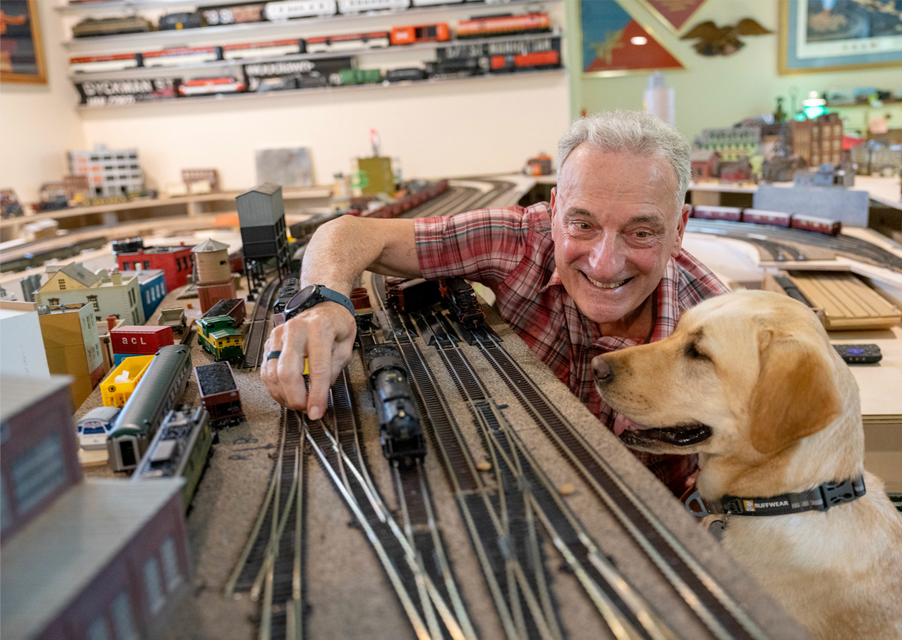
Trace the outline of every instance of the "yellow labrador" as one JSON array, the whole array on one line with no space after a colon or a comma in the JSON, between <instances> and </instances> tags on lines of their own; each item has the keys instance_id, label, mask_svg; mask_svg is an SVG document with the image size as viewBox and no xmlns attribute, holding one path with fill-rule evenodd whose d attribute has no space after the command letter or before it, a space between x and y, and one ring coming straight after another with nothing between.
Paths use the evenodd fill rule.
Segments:
<instances>
[{"instance_id":1,"label":"yellow labrador","mask_svg":"<svg viewBox=\"0 0 902 640\"><path fill-rule=\"evenodd\" d=\"M643 427L631 427L619 435L629 447L651 452L699 454L698 492L711 512L726 513L722 541L732 556L819 639L902 639L902 519L885 494L881 481L863 469L864 441L857 386L848 367L834 351L822 326L805 306L783 295L764 292L739 292L706 301L685 313L670 339L600 356L592 362L597 385L606 403Z\"/></svg>"}]
</instances>

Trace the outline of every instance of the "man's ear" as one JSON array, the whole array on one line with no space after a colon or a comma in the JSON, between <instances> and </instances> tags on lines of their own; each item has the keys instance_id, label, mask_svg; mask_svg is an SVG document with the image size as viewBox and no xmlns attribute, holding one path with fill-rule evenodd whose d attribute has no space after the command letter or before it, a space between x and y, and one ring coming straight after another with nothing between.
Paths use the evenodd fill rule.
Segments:
<instances>
[{"instance_id":1,"label":"man's ear","mask_svg":"<svg viewBox=\"0 0 902 640\"><path fill-rule=\"evenodd\" d=\"M554 216L556 206L557 196L557 187L552 187L550 194L550 206L552 219Z\"/></svg>"},{"instance_id":2,"label":"man's ear","mask_svg":"<svg viewBox=\"0 0 902 640\"><path fill-rule=\"evenodd\" d=\"M684 204L680 212L677 224L677 236L671 251L671 257L677 257L680 253L682 249L682 242L687 224L689 214L691 210L691 206L687 204Z\"/></svg>"},{"instance_id":3,"label":"man's ear","mask_svg":"<svg viewBox=\"0 0 902 640\"><path fill-rule=\"evenodd\" d=\"M758 380L751 397L750 414L750 439L754 448L764 454L776 453L798 440L816 433L830 424L842 412L842 404L827 358L812 344L792 338L775 338L766 342L762 350L762 364Z\"/></svg>"}]
</instances>

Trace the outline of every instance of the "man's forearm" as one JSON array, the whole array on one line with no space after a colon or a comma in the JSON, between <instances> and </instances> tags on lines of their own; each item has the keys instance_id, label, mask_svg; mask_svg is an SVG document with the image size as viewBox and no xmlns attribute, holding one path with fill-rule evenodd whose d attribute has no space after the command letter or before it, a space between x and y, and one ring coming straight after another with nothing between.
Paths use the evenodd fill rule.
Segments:
<instances>
[{"instance_id":1,"label":"man's forearm","mask_svg":"<svg viewBox=\"0 0 902 640\"><path fill-rule=\"evenodd\" d=\"M320 227L311 239L304 256L301 277L301 285L322 284L348 296L356 280L367 269L383 274L410 277L419 277L420 273L416 255L412 220L374 220L362 219L351 216L343 216Z\"/></svg>"}]
</instances>

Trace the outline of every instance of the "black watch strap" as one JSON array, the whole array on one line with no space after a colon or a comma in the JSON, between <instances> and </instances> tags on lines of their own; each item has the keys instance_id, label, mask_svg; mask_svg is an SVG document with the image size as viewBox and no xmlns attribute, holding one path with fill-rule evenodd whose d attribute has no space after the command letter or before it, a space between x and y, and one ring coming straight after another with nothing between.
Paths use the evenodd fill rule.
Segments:
<instances>
[{"instance_id":1,"label":"black watch strap","mask_svg":"<svg viewBox=\"0 0 902 640\"><path fill-rule=\"evenodd\" d=\"M335 302L345 307L352 315L356 317L355 310L353 304L349 298L339 292L328 288L323 285L311 285L299 291L286 305L284 312L285 321L290 319L310 308L320 303L327 301Z\"/></svg>"},{"instance_id":2,"label":"black watch strap","mask_svg":"<svg viewBox=\"0 0 902 640\"><path fill-rule=\"evenodd\" d=\"M326 300L338 303L345 307L351 313L352 317L356 317L355 309L351 300L346 296L334 290L328 288L322 285L317 285L318 287L317 293L324 299L317 300L308 306L307 308Z\"/></svg>"}]
</instances>

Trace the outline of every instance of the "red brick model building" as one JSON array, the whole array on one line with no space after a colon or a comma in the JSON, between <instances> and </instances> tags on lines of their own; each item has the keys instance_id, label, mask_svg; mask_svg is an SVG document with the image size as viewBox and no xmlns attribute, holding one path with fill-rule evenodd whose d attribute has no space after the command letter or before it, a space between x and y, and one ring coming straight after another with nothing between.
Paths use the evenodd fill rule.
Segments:
<instances>
[{"instance_id":1,"label":"red brick model building","mask_svg":"<svg viewBox=\"0 0 902 640\"><path fill-rule=\"evenodd\" d=\"M140 248L132 252L120 252L116 254L119 271L131 270L138 271L152 269L162 269L165 274L165 280L167 291L171 292L176 288L187 284L189 276L192 272L192 249L183 244L179 246L164 246Z\"/></svg>"},{"instance_id":2,"label":"red brick model building","mask_svg":"<svg viewBox=\"0 0 902 640\"><path fill-rule=\"evenodd\" d=\"M220 300L236 298L236 290L232 277L227 245L212 239L209 239L192 248L197 266L197 291L202 313L206 312Z\"/></svg>"},{"instance_id":3,"label":"red brick model building","mask_svg":"<svg viewBox=\"0 0 902 640\"><path fill-rule=\"evenodd\" d=\"M162 637L169 618L190 585L190 569L180 479L157 479L152 482L126 482L120 479L82 479L66 378L37 379L0 376L0 421L3 425L3 445L0 449L2 480L2 580L0 584L0 637L7 639L59 640L140 638L148 640Z\"/></svg>"},{"instance_id":4,"label":"red brick model building","mask_svg":"<svg viewBox=\"0 0 902 640\"><path fill-rule=\"evenodd\" d=\"M824 163L841 164L843 129L842 122L838 114L831 113L818 116L816 120L792 121L793 154L802 158L811 167L817 167Z\"/></svg>"}]
</instances>

